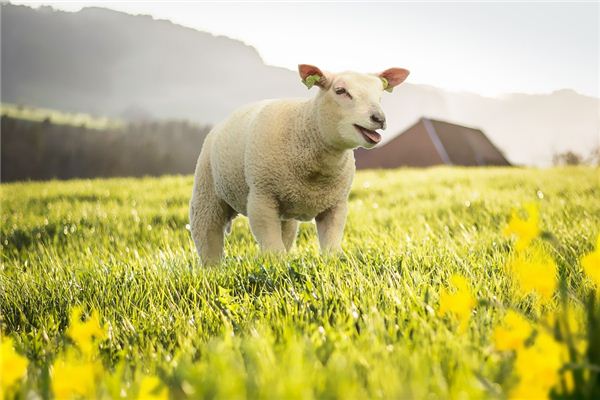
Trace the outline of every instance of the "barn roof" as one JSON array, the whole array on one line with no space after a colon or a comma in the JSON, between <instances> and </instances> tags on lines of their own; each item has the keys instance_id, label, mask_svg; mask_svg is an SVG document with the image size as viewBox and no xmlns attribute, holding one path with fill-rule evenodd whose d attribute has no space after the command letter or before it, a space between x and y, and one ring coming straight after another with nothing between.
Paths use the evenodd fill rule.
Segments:
<instances>
[{"instance_id":1,"label":"barn roof","mask_svg":"<svg viewBox=\"0 0 600 400\"><path fill-rule=\"evenodd\" d=\"M505 166L510 165L509 161L503 155L481 130L437 120L426 118L422 118L412 126L386 144L371 150L360 149L355 152L357 168L393 168L403 166L429 166L442 164L468 166L500 165Z\"/></svg>"}]
</instances>

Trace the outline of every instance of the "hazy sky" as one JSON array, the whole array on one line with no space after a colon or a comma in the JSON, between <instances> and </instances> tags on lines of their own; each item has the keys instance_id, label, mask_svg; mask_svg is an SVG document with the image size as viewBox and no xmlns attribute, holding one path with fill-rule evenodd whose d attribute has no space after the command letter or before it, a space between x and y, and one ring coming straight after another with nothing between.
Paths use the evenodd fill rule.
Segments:
<instances>
[{"instance_id":1,"label":"hazy sky","mask_svg":"<svg viewBox=\"0 0 600 400\"><path fill-rule=\"evenodd\" d=\"M49 4L58 9L76 11L85 6L101 6L136 14L149 14L158 19L168 19L179 24L242 40L256 48L266 63L293 69L300 63L309 63L334 71L351 69L366 72L376 72L392 66L405 67L412 71L409 82L427 84L447 89L493 95L512 92L545 93L564 88L571 88L581 93L599 97L600 7L598 2L495 3L471 2L456 3L390 2L382 3L226 3L164 2L139 1L135 2L14 2L34 5Z\"/></svg>"}]
</instances>

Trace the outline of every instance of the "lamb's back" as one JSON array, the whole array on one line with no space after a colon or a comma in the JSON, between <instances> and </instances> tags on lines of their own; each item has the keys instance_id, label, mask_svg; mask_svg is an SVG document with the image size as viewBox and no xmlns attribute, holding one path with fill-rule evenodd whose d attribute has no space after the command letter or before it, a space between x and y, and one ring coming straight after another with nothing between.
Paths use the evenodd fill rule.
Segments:
<instances>
[{"instance_id":1,"label":"lamb's back","mask_svg":"<svg viewBox=\"0 0 600 400\"><path fill-rule=\"evenodd\" d=\"M271 160L285 155L285 149L281 148L281 140L285 135L286 123L289 119L288 114L293 111L301 100L291 99L281 99L277 100L265 100L243 106L232 113L228 118L217 125L210 131L211 141L211 166L216 194L239 213L246 214L246 206L249 189L247 179L248 175L247 171L248 165L256 165L251 161L266 157ZM268 169L259 173L270 173Z\"/></svg>"}]
</instances>

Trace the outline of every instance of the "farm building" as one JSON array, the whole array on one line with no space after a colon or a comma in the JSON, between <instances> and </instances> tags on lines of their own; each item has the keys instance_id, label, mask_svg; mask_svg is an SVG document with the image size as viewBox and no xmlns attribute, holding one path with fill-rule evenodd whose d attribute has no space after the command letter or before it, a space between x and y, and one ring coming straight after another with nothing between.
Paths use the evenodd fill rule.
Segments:
<instances>
[{"instance_id":1,"label":"farm building","mask_svg":"<svg viewBox=\"0 0 600 400\"><path fill-rule=\"evenodd\" d=\"M427 118L421 118L418 122L389 142L379 147L370 150L360 149L355 150L356 165L357 169L378 168L394 168L402 166L423 167L444 164L449 165L472 166L507 166L511 164L481 130Z\"/></svg>"}]
</instances>

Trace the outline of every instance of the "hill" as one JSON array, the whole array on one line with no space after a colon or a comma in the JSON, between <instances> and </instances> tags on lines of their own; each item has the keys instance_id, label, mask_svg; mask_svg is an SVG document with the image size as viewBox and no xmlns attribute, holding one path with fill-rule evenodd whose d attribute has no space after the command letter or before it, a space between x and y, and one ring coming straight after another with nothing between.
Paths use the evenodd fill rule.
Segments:
<instances>
[{"instance_id":1,"label":"hill","mask_svg":"<svg viewBox=\"0 0 600 400\"><path fill-rule=\"evenodd\" d=\"M265 98L310 96L293 71L265 65L255 49L239 41L188 28L144 15L132 15L101 8L85 8L75 13L57 11L47 7L37 9L3 3L1 12L2 68L2 101L21 104L135 120L146 119L187 119L204 124L214 124L240 105ZM598 99L584 96L567 89L540 95L513 94L498 98L489 98L467 93L455 93L428 86L406 83L392 95L385 95L384 103L388 116L388 139L424 116L480 128L500 147L513 163L548 164L554 152L570 150L586 154L599 144L600 120L600 104Z\"/></svg>"},{"instance_id":2,"label":"hill","mask_svg":"<svg viewBox=\"0 0 600 400\"><path fill-rule=\"evenodd\" d=\"M107 116L167 118L185 118L207 123L223 117L235 106L264 97L277 97L291 92L279 86L283 76L289 77L289 71L264 65L256 50L240 42L179 26L167 21L158 21L146 16L134 16L101 8L86 8L77 13L60 12L45 6L35 10L29 7L3 4L2 9L2 101ZM297 84L296 95L304 91Z\"/></svg>"}]
</instances>

